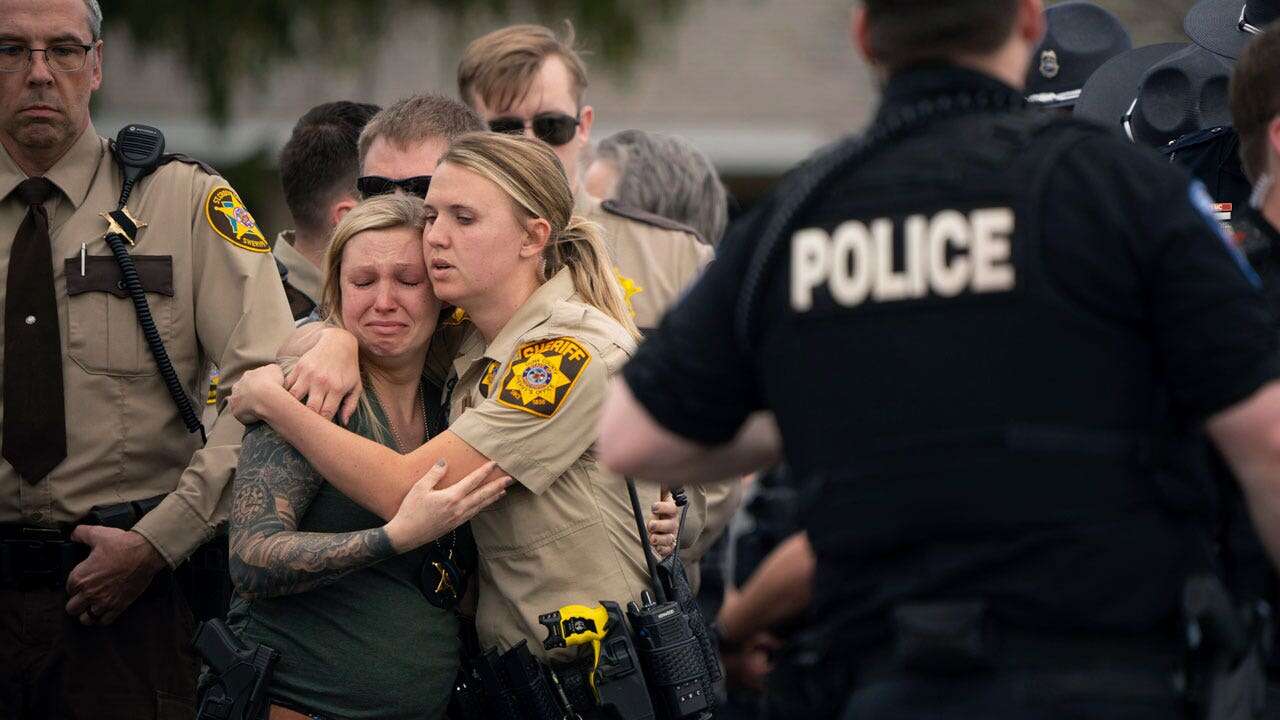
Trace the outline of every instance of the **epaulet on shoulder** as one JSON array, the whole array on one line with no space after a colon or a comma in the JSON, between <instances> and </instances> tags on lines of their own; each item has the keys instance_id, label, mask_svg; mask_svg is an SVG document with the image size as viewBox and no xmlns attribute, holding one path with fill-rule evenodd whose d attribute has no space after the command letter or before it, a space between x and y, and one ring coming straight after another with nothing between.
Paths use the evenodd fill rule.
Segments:
<instances>
[{"instance_id":1,"label":"epaulet on shoulder","mask_svg":"<svg viewBox=\"0 0 1280 720\"><path fill-rule=\"evenodd\" d=\"M209 175L220 176L219 172L209 164L185 154L179 153L169 153L162 156L160 160L161 165L167 164L171 162L179 162L196 166Z\"/></svg>"},{"instance_id":2,"label":"epaulet on shoulder","mask_svg":"<svg viewBox=\"0 0 1280 720\"><path fill-rule=\"evenodd\" d=\"M601 204L601 209L610 214L621 217L665 230L688 233L693 236L701 242L706 242L695 229L673 220L632 207L620 204L613 200L604 200Z\"/></svg>"}]
</instances>

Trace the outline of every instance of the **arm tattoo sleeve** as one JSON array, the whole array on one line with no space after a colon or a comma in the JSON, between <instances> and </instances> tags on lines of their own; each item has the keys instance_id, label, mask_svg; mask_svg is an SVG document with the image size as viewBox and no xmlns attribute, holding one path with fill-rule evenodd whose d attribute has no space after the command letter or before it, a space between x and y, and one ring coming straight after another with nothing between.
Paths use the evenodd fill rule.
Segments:
<instances>
[{"instance_id":1,"label":"arm tattoo sleeve","mask_svg":"<svg viewBox=\"0 0 1280 720\"><path fill-rule=\"evenodd\" d=\"M230 515L230 574L238 592L247 599L299 593L331 583L348 573L371 565L395 554L387 534L381 527L349 533L313 533L297 531L299 518L305 513L323 481L300 454L268 426L246 433L233 486L233 497Z\"/></svg>"}]
</instances>

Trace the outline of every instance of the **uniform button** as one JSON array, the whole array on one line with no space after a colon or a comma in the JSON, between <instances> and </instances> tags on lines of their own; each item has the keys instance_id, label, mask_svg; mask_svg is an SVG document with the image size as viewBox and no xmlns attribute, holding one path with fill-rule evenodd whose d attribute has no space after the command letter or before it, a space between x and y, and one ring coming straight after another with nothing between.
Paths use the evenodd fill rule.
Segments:
<instances>
[{"instance_id":1,"label":"uniform button","mask_svg":"<svg viewBox=\"0 0 1280 720\"><path fill-rule=\"evenodd\" d=\"M25 323L30 326L36 324L36 319L34 315L28 315L25 319Z\"/></svg>"},{"instance_id":2,"label":"uniform button","mask_svg":"<svg viewBox=\"0 0 1280 720\"><path fill-rule=\"evenodd\" d=\"M30 514L30 520L34 522L38 522L43 521L44 515L41 511L37 511Z\"/></svg>"},{"instance_id":3,"label":"uniform button","mask_svg":"<svg viewBox=\"0 0 1280 720\"><path fill-rule=\"evenodd\" d=\"M125 284L124 286L123 280L118 280L116 284L117 289L123 291L125 288Z\"/></svg>"}]
</instances>

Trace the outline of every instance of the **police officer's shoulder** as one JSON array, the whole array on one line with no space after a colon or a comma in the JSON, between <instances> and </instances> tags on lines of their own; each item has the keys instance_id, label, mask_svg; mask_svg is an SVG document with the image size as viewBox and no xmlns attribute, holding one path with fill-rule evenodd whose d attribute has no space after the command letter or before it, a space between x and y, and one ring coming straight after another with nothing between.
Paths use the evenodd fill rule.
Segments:
<instances>
[{"instance_id":1,"label":"police officer's shoulder","mask_svg":"<svg viewBox=\"0 0 1280 720\"><path fill-rule=\"evenodd\" d=\"M650 227L675 233L689 235L699 242L706 242L695 229L677 221L620 203L615 200L608 199L601 202L600 207L604 212L627 221Z\"/></svg>"},{"instance_id":2,"label":"police officer's shoulder","mask_svg":"<svg viewBox=\"0 0 1280 720\"><path fill-rule=\"evenodd\" d=\"M234 248L256 254L269 254L272 248L271 242L257 222L241 197L224 177L208 164L184 154L165 154L160 165L145 182L188 190L198 226L205 225L204 235L218 237Z\"/></svg>"},{"instance_id":3,"label":"police officer's shoulder","mask_svg":"<svg viewBox=\"0 0 1280 720\"><path fill-rule=\"evenodd\" d=\"M1174 187L1184 189L1190 186L1193 177L1186 170L1172 163L1154 149L1134 144L1115 130L1090 121L1071 117L1063 117L1055 120L1052 127L1062 132L1074 133L1078 140L1063 157L1064 162L1056 164L1055 172L1103 174L1118 184L1111 188L1103 187L1098 190L1118 189L1121 184L1140 198L1156 197Z\"/></svg>"},{"instance_id":4,"label":"police officer's shoulder","mask_svg":"<svg viewBox=\"0 0 1280 720\"><path fill-rule=\"evenodd\" d=\"M1111 140L1123 140L1117 132L1097 123L1075 117L1039 111L1015 111L1001 114L995 117L997 132L1017 134L1022 141L1030 144L1033 148L1044 149L1055 147L1066 149L1075 142L1086 141L1094 139Z\"/></svg>"},{"instance_id":5,"label":"police officer's shoulder","mask_svg":"<svg viewBox=\"0 0 1280 720\"><path fill-rule=\"evenodd\" d=\"M175 162L196 167L208 175L213 176L220 176L220 173L211 165L203 161L182 153L169 153L162 156L160 162L163 166Z\"/></svg>"},{"instance_id":6,"label":"police officer's shoulder","mask_svg":"<svg viewBox=\"0 0 1280 720\"><path fill-rule=\"evenodd\" d=\"M596 355L604 358L609 370L617 370L635 350L635 342L622 326L596 307L580 302L571 300L555 304L548 319L536 332L545 337L570 337L581 343Z\"/></svg>"}]
</instances>

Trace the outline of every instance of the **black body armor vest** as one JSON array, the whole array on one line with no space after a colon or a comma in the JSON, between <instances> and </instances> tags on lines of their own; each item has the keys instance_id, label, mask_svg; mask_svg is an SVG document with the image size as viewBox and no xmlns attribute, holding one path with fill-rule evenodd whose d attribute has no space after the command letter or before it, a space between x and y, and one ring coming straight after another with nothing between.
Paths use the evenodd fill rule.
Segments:
<instances>
[{"instance_id":1,"label":"black body armor vest","mask_svg":"<svg viewBox=\"0 0 1280 720\"><path fill-rule=\"evenodd\" d=\"M768 405L778 413L789 460L798 476L822 479L801 514L819 560L815 611L843 617L872 635L888 609L902 601L977 597L990 601L993 615L1011 625L1036 629L1146 631L1173 621L1185 574L1208 563L1206 526L1213 501L1203 468L1203 448L1168 410L1160 362L1149 331L1075 301L1046 263L1045 239L1071 230L1043 227L1041 211L1053 162L1102 128L1022 111L937 112L935 118L871 146L824 182L792 223L759 288L758 320L744 326L757 353Z\"/></svg>"}]
</instances>

